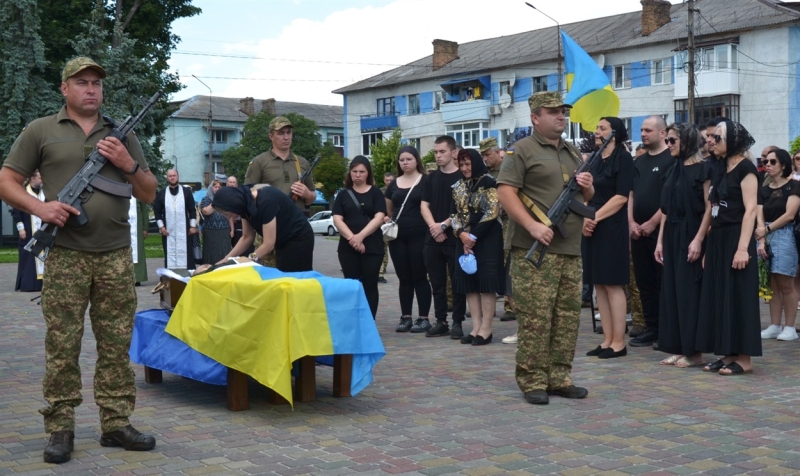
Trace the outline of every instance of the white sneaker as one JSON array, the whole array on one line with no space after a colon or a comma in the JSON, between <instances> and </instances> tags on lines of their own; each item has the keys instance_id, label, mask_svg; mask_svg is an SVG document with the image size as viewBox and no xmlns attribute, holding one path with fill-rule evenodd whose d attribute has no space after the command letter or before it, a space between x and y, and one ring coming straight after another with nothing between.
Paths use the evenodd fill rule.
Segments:
<instances>
[{"instance_id":1,"label":"white sneaker","mask_svg":"<svg viewBox=\"0 0 800 476\"><path fill-rule=\"evenodd\" d=\"M632 317L631 313L627 313L626 316L626 324L632 324Z\"/></svg>"},{"instance_id":2,"label":"white sneaker","mask_svg":"<svg viewBox=\"0 0 800 476\"><path fill-rule=\"evenodd\" d=\"M771 325L761 332L761 339L770 339L775 338L782 334L782 330L781 326L775 325ZM795 334L796 336L796 331Z\"/></svg>"},{"instance_id":3,"label":"white sneaker","mask_svg":"<svg viewBox=\"0 0 800 476\"><path fill-rule=\"evenodd\" d=\"M798 335L796 329L792 326L785 326L782 332L777 336L777 340L784 341L790 341L798 339Z\"/></svg>"},{"instance_id":4,"label":"white sneaker","mask_svg":"<svg viewBox=\"0 0 800 476\"><path fill-rule=\"evenodd\" d=\"M601 319L600 313L599 312L595 314L594 319L596 321L600 321Z\"/></svg>"},{"instance_id":5,"label":"white sneaker","mask_svg":"<svg viewBox=\"0 0 800 476\"><path fill-rule=\"evenodd\" d=\"M516 335L509 336L502 339L502 343L507 344L517 344L518 338L519 337L515 334Z\"/></svg>"}]
</instances>

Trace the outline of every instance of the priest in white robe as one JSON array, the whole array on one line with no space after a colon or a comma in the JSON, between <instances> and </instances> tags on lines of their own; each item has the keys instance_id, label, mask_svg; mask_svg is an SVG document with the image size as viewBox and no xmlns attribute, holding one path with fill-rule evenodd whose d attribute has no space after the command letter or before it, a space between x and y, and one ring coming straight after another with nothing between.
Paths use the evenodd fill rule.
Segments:
<instances>
[{"instance_id":1,"label":"priest in white robe","mask_svg":"<svg viewBox=\"0 0 800 476\"><path fill-rule=\"evenodd\" d=\"M195 202L190 188L179 184L178 172L172 169L167 172L167 187L159 191L153 204L154 212L162 239L165 257L165 268L195 269L195 251L192 246L192 236L198 233Z\"/></svg>"}]
</instances>

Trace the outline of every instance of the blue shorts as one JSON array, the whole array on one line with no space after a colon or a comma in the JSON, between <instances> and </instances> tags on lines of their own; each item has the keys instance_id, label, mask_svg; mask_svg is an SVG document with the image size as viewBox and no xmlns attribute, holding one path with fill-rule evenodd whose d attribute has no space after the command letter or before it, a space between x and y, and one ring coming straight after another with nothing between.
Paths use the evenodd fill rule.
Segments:
<instances>
[{"instance_id":1,"label":"blue shorts","mask_svg":"<svg viewBox=\"0 0 800 476\"><path fill-rule=\"evenodd\" d=\"M790 223L768 234L767 239L767 243L773 256L771 260L771 273L794 277L797 271L798 253L792 224Z\"/></svg>"}]
</instances>

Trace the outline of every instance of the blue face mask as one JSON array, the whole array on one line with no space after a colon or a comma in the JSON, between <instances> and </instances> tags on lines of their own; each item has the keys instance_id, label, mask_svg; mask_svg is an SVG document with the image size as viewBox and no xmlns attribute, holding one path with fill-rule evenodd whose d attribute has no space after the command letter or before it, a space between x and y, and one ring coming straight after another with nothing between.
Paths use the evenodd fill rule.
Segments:
<instances>
[{"instance_id":1,"label":"blue face mask","mask_svg":"<svg viewBox=\"0 0 800 476\"><path fill-rule=\"evenodd\" d=\"M467 274L471 275L477 273L477 262L473 254L465 254L459 257L459 264L463 271Z\"/></svg>"}]
</instances>

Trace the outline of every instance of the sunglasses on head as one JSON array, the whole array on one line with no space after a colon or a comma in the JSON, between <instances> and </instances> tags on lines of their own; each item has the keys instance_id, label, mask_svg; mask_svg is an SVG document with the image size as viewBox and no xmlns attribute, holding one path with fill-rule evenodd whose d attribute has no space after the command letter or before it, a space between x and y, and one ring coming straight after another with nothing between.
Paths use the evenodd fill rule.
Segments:
<instances>
[{"instance_id":1,"label":"sunglasses on head","mask_svg":"<svg viewBox=\"0 0 800 476\"><path fill-rule=\"evenodd\" d=\"M672 137L667 137L669 138L665 138L665 143L668 145L674 145L677 141L678 143L679 139Z\"/></svg>"},{"instance_id":2,"label":"sunglasses on head","mask_svg":"<svg viewBox=\"0 0 800 476\"><path fill-rule=\"evenodd\" d=\"M775 165L779 162L778 161L777 159L766 159L762 161L762 163L764 166L769 165Z\"/></svg>"}]
</instances>

